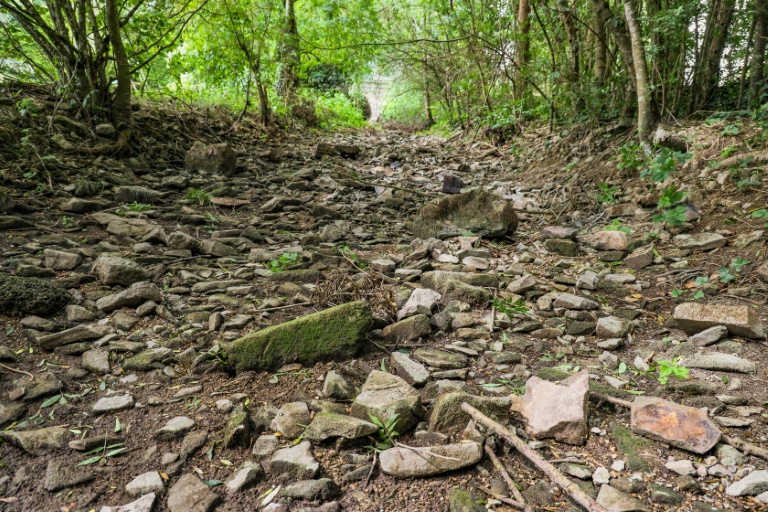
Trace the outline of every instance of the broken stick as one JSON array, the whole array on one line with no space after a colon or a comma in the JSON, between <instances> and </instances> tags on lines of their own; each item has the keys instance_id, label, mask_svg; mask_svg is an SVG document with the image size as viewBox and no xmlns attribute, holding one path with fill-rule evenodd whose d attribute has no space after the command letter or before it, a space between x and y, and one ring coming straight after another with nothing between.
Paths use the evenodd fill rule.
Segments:
<instances>
[{"instance_id":1,"label":"broken stick","mask_svg":"<svg viewBox=\"0 0 768 512\"><path fill-rule=\"evenodd\" d=\"M577 503L590 512L608 512L607 510L591 498L575 484L573 483L551 464L543 459L521 439L503 426L485 415L477 409L466 403L462 403L461 408L473 418L477 423L481 423L493 432L512 444L519 452L531 461L534 465L548 476L550 480L562 489Z\"/></svg>"},{"instance_id":2,"label":"broken stick","mask_svg":"<svg viewBox=\"0 0 768 512\"><path fill-rule=\"evenodd\" d=\"M532 510L530 506L526 504L525 500L518 488L516 484L492 449L486 444L484 448L485 452L489 457L494 465L501 475L515 499L518 502L523 506L516 508L520 508L527 512L531 512Z\"/></svg>"}]
</instances>

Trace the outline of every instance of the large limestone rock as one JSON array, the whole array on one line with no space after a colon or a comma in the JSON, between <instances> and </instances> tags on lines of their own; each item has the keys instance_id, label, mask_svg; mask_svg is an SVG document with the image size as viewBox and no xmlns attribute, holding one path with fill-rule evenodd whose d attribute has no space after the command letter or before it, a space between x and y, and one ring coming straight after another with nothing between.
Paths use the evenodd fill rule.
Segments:
<instances>
[{"instance_id":1,"label":"large limestone rock","mask_svg":"<svg viewBox=\"0 0 768 512\"><path fill-rule=\"evenodd\" d=\"M277 450L265 464L265 468L268 474L275 476L283 475L290 479L297 480L310 479L315 477L319 471L320 467L319 463L312 452L312 444L308 441L303 441L297 445Z\"/></svg>"},{"instance_id":2,"label":"large limestone rock","mask_svg":"<svg viewBox=\"0 0 768 512\"><path fill-rule=\"evenodd\" d=\"M55 313L62 309L72 301L72 296L62 287L47 280L32 277L0 276L0 314L15 316L30 314L42 316L47 316Z\"/></svg>"},{"instance_id":3,"label":"large limestone rock","mask_svg":"<svg viewBox=\"0 0 768 512\"><path fill-rule=\"evenodd\" d=\"M359 394L352 405L352 416L368 421L372 415L384 423L397 414L398 420L396 430L401 433L408 431L418 423L423 415L419 393L403 379L385 372L375 370L370 373Z\"/></svg>"},{"instance_id":4,"label":"large limestone rock","mask_svg":"<svg viewBox=\"0 0 768 512\"><path fill-rule=\"evenodd\" d=\"M162 298L160 289L152 283L147 281L141 281L133 284L124 290L120 292L99 298L96 302L97 309L107 312L107 313L123 307L136 307L150 300L156 302L160 302Z\"/></svg>"},{"instance_id":5,"label":"large limestone rock","mask_svg":"<svg viewBox=\"0 0 768 512\"><path fill-rule=\"evenodd\" d=\"M721 436L720 430L708 417L705 409L700 409L684 406L655 397L637 397L632 404L631 413L631 426L633 431L655 440L661 441L676 447L699 454L705 454L716 445Z\"/></svg>"},{"instance_id":6,"label":"large limestone rock","mask_svg":"<svg viewBox=\"0 0 768 512\"><path fill-rule=\"evenodd\" d=\"M91 272L97 276L102 284L107 285L116 285L127 286L140 281L146 281L149 277L145 268L133 261L110 254L101 254L92 265Z\"/></svg>"},{"instance_id":7,"label":"large limestone rock","mask_svg":"<svg viewBox=\"0 0 768 512\"><path fill-rule=\"evenodd\" d=\"M525 395L513 402L513 409L517 409L526 421L526 431L535 438L554 438L561 442L577 445L585 444L587 437L587 414L589 383L589 375L585 370L564 380L557 382L550 382L534 376L527 381Z\"/></svg>"},{"instance_id":8,"label":"large limestone rock","mask_svg":"<svg viewBox=\"0 0 768 512\"><path fill-rule=\"evenodd\" d=\"M213 174L232 175L236 173L236 166L237 154L228 143L223 143L206 145L202 142L196 141L186 155L185 160L185 165L188 170L197 171L202 171Z\"/></svg>"},{"instance_id":9,"label":"large limestone rock","mask_svg":"<svg viewBox=\"0 0 768 512\"><path fill-rule=\"evenodd\" d=\"M355 417L327 412L319 412L312 421L304 432L304 438L314 442L320 442L333 437L342 437L348 439L355 439L376 433L379 429L375 424Z\"/></svg>"},{"instance_id":10,"label":"large limestone rock","mask_svg":"<svg viewBox=\"0 0 768 512\"><path fill-rule=\"evenodd\" d=\"M512 233L517 229L518 220L511 204L506 200L483 189L477 189L470 192L439 198L427 203L411 225L411 228L416 235L422 238L434 237L443 239L461 235L466 232L470 232L477 236L488 238L502 237L508 233Z\"/></svg>"},{"instance_id":11,"label":"large limestone rock","mask_svg":"<svg viewBox=\"0 0 768 512\"><path fill-rule=\"evenodd\" d=\"M386 474L399 478L423 477L436 475L463 468L477 463L481 460L483 452L482 444L477 442L460 443L419 448L391 448L381 453L380 458L380 468Z\"/></svg>"},{"instance_id":12,"label":"large limestone rock","mask_svg":"<svg viewBox=\"0 0 768 512\"><path fill-rule=\"evenodd\" d=\"M689 334L694 334L714 326L721 325L726 326L731 334L747 338L764 339L766 335L765 330L759 318L757 310L748 305L738 305L732 306L720 304L707 304L690 302L678 305L675 310L674 316L679 328Z\"/></svg>"},{"instance_id":13,"label":"large limestone rock","mask_svg":"<svg viewBox=\"0 0 768 512\"><path fill-rule=\"evenodd\" d=\"M274 369L284 364L294 362L310 365L318 361L353 357L361 347L372 320L371 309L365 301L344 304L255 332L249 334L234 341L229 350L229 357L238 371Z\"/></svg>"},{"instance_id":14,"label":"large limestone rock","mask_svg":"<svg viewBox=\"0 0 768 512\"><path fill-rule=\"evenodd\" d=\"M601 488L596 500L605 510L612 512L647 512L651 509L641 501L606 484L601 486Z\"/></svg>"},{"instance_id":15,"label":"large limestone rock","mask_svg":"<svg viewBox=\"0 0 768 512\"><path fill-rule=\"evenodd\" d=\"M464 392L450 392L442 394L435 400L430 413L428 427L430 431L436 431L448 433L456 429L465 427L471 418L468 414L461 409L461 405L466 402L494 420L504 422L508 421L510 406L512 402L509 397L486 397L471 395Z\"/></svg>"},{"instance_id":16,"label":"large limestone rock","mask_svg":"<svg viewBox=\"0 0 768 512\"><path fill-rule=\"evenodd\" d=\"M201 481L195 474L187 473L182 476L171 488L168 495L167 505L170 512L208 512L214 510L221 499L217 494L212 491L210 487Z\"/></svg>"}]
</instances>

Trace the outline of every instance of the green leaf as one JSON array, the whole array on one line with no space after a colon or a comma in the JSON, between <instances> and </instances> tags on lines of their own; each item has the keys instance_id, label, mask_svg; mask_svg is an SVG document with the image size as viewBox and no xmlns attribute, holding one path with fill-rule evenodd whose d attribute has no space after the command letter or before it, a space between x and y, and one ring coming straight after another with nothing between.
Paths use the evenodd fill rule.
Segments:
<instances>
[{"instance_id":1,"label":"green leaf","mask_svg":"<svg viewBox=\"0 0 768 512\"><path fill-rule=\"evenodd\" d=\"M85 460L77 464L77 466L81 466L90 465L98 462L103 458L100 456L96 456Z\"/></svg>"},{"instance_id":2,"label":"green leaf","mask_svg":"<svg viewBox=\"0 0 768 512\"><path fill-rule=\"evenodd\" d=\"M202 482L211 487L214 487L222 484L223 482L220 480L215 480L211 479L213 480L202 480L204 481Z\"/></svg>"},{"instance_id":3,"label":"green leaf","mask_svg":"<svg viewBox=\"0 0 768 512\"><path fill-rule=\"evenodd\" d=\"M5 334L9 336L10 335L14 332L15 328L15 326L11 326L6 330Z\"/></svg>"},{"instance_id":4,"label":"green leaf","mask_svg":"<svg viewBox=\"0 0 768 512\"><path fill-rule=\"evenodd\" d=\"M695 295L694 293L693 299L696 300L703 298L704 298L705 295L704 295L703 291L699 290Z\"/></svg>"},{"instance_id":5,"label":"green leaf","mask_svg":"<svg viewBox=\"0 0 768 512\"><path fill-rule=\"evenodd\" d=\"M125 447L122 447L107 452L104 456L106 458L112 457L125 451L129 448Z\"/></svg>"},{"instance_id":6,"label":"green leaf","mask_svg":"<svg viewBox=\"0 0 768 512\"><path fill-rule=\"evenodd\" d=\"M623 362L622 361L619 365L617 372L617 373L621 374L625 373L627 369L627 365Z\"/></svg>"},{"instance_id":7,"label":"green leaf","mask_svg":"<svg viewBox=\"0 0 768 512\"><path fill-rule=\"evenodd\" d=\"M700 287L701 286L709 281L709 278L705 276L700 276L695 279L695 283L696 287Z\"/></svg>"},{"instance_id":8,"label":"green leaf","mask_svg":"<svg viewBox=\"0 0 768 512\"><path fill-rule=\"evenodd\" d=\"M47 399L42 403L40 407L41 409L49 407L57 403L63 398L63 394L58 394Z\"/></svg>"},{"instance_id":9,"label":"green leaf","mask_svg":"<svg viewBox=\"0 0 768 512\"><path fill-rule=\"evenodd\" d=\"M119 433L122 429L122 426L118 416L115 421L115 426L114 431L115 433Z\"/></svg>"}]
</instances>

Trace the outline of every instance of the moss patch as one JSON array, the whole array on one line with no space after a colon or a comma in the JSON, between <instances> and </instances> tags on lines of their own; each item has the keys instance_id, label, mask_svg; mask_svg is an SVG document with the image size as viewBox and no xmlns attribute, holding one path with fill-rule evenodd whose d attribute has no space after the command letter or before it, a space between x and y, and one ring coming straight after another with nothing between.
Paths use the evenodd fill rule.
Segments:
<instances>
[{"instance_id":1,"label":"moss patch","mask_svg":"<svg viewBox=\"0 0 768 512\"><path fill-rule=\"evenodd\" d=\"M372 321L371 309L365 301L359 301L341 305L258 331L247 335L234 341L229 349L229 359L238 371L275 369L284 364L294 362L309 365L319 361L334 359L347 359L355 356L359 350Z\"/></svg>"},{"instance_id":2,"label":"moss patch","mask_svg":"<svg viewBox=\"0 0 768 512\"><path fill-rule=\"evenodd\" d=\"M72 298L65 289L49 281L37 278L29 278L11 276L7 277L0 277L0 313L12 316L20 316L26 314L32 314L42 316L46 316L56 313L70 303Z\"/></svg>"},{"instance_id":3,"label":"moss patch","mask_svg":"<svg viewBox=\"0 0 768 512\"><path fill-rule=\"evenodd\" d=\"M626 459L627 468L631 471L650 471L651 467L650 463L640 455L640 452L651 448L654 444L653 442L644 438L634 435L631 431L620 424L614 423L611 427L611 434L619 452Z\"/></svg>"}]
</instances>

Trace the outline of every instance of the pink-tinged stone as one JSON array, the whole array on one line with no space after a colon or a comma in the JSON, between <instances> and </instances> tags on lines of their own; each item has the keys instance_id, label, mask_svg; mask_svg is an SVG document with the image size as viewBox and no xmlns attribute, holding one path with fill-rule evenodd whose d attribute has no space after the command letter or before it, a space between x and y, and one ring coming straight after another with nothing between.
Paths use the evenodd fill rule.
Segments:
<instances>
[{"instance_id":1,"label":"pink-tinged stone","mask_svg":"<svg viewBox=\"0 0 768 512\"><path fill-rule=\"evenodd\" d=\"M721 436L721 431L709 418L705 409L700 409L684 406L655 397L639 397L632 403L631 414L631 427L634 432L645 436L694 453L701 454L706 453L716 445Z\"/></svg>"}]
</instances>

